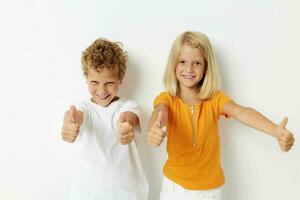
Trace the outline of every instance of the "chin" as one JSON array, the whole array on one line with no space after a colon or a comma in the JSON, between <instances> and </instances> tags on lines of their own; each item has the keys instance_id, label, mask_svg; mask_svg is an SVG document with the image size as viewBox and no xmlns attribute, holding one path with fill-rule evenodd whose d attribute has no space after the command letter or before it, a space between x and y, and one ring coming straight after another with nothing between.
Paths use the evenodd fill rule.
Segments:
<instances>
[{"instance_id":1,"label":"chin","mask_svg":"<svg viewBox=\"0 0 300 200\"><path fill-rule=\"evenodd\" d=\"M100 104L101 106L106 107L112 102L112 99L109 100Z\"/></svg>"}]
</instances>

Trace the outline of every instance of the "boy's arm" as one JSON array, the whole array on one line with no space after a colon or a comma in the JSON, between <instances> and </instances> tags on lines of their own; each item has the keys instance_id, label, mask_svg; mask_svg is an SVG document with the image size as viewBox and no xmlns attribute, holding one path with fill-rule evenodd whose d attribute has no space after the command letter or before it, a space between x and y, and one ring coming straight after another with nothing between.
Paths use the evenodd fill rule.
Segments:
<instances>
[{"instance_id":1,"label":"boy's arm","mask_svg":"<svg viewBox=\"0 0 300 200\"><path fill-rule=\"evenodd\" d=\"M124 145L127 144L131 143L134 137L134 128L140 125L138 116L135 113L128 111L121 113L118 120L118 139L120 143Z\"/></svg>"},{"instance_id":2,"label":"boy's arm","mask_svg":"<svg viewBox=\"0 0 300 200\"><path fill-rule=\"evenodd\" d=\"M138 116L133 112L127 111L120 114L120 115L120 118L124 117L123 120L123 122L128 122L132 127L133 128L134 128L140 125ZM125 115L123 116L121 116L121 115Z\"/></svg>"},{"instance_id":3,"label":"boy's arm","mask_svg":"<svg viewBox=\"0 0 300 200\"><path fill-rule=\"evenodd\" d=\"M241 106L232 101L230 101L224 105L223 111L225 114L230 116L236 119L242 123L250 127L254 128L258 130L266 133L276 138L277 139L282 150L285 152L289 151L293 145L294 141L293 134L285 127L287 123L287 118L284 118L282 122L278 125L277 125L271 121L263 115L252 108L246 107Z\"/></svg>"},{"instance_id":4,"label":"boy's arm","mask_svg":"<svg viewBox=\"0 0 300 200\"><path fill-rule=\"evenodd\" d=\"M156 105L150 119L148 127L148 144L154 146L159 146L162 142L165 136L166 136L165 131L167 130L164 130L167 123L169 112L169 107L163 104L159 104L157 105Z\"/></svg>"},{"instance_id":5,"label":"boy's arm","mask_svg":"<svg viewBox=\"0 0 300 200\"><path fill-rule=\"evenodd\" d=\"M75 141L78 135L81 124L82 126L83 120L83 112L76 110L75 106L72 105L69 110L65 112L64 119L63 127L62 128L61 135L64 141L72 143Z\"/></svg>"}]
</instances>

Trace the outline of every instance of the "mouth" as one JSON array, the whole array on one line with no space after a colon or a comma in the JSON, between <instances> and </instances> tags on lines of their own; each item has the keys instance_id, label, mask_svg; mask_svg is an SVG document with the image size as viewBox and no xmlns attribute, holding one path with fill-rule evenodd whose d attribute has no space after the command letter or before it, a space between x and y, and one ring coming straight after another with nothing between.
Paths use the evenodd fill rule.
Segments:
<instances>
[{"instance_id":1,"label":"mouth","mask_svg":"<svg viewBox=\"0 0 300 200\"><path fill-rule=\"evenodd\" d=\"M189 80L193 79L197 76L193 75L190 75L182 74L182 77Z\"/></svg>"},{"instance_id":2,"label":"mouth","mask_svg":"<svg viewBox=\"0 0 300 200\"><path fill-rule=\"evenodd\" d=\"M100 100L104 100L109 99L107 98L111 95L110 94L100 95L101 94L96 94L96 95Z\"/></svg>"}]
</instances>

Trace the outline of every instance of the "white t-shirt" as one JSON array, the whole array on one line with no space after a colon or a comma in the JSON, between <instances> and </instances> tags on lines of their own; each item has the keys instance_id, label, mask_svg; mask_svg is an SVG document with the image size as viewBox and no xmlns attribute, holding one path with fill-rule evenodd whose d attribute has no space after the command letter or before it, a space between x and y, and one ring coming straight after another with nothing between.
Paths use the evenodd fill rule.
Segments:
<instances>
[{"instance_id":1,"label":"white t-shirt","mask_svg":"<svg viewBox=\"0 0 300 200\"><path fill-rule=\"evenodd\" d=\"M120 113L128 111L132 112L139 116L140 113L136 103L129 100L120 99L113 102L107 107L103 107L94 103L90 100L84 101L75 106L84 113L84 119L78 136L75 143L79 148L79 153L76 158L77 160L73 169L74 173L70 193L70 200L148 200L148 183L141 164L135 141L127 145L123 145L118 142L117 136L118 132L117 123ZM140 132L139 126L135 133Z\"/></svg>"}]
</instances>

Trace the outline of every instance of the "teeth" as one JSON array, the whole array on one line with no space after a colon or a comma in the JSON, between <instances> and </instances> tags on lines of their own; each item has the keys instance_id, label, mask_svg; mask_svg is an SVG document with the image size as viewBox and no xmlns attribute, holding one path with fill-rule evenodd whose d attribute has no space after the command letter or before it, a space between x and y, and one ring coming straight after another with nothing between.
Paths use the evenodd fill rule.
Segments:
<instances>
[{"instance_id":1,"label":"teeth","mask_svg":"<svg viewBox=\"0 0 300 200\"><path fill-rule=\"evenodd\" d=\"M188 79L192 79L196 76L190 75L182 75L183 77Z\"/></svg>"},{"instance_id":2,"label":"teeth","mask_svg":"<svg viewBox=\"0 0 300 200\"><path fill-rule=\"evenodd\" d=\"M103 100L104 99L108 97L109 95L110 94L105 95L101 95L97 94L98 97Z\"/></svg>"}]
</instances>

